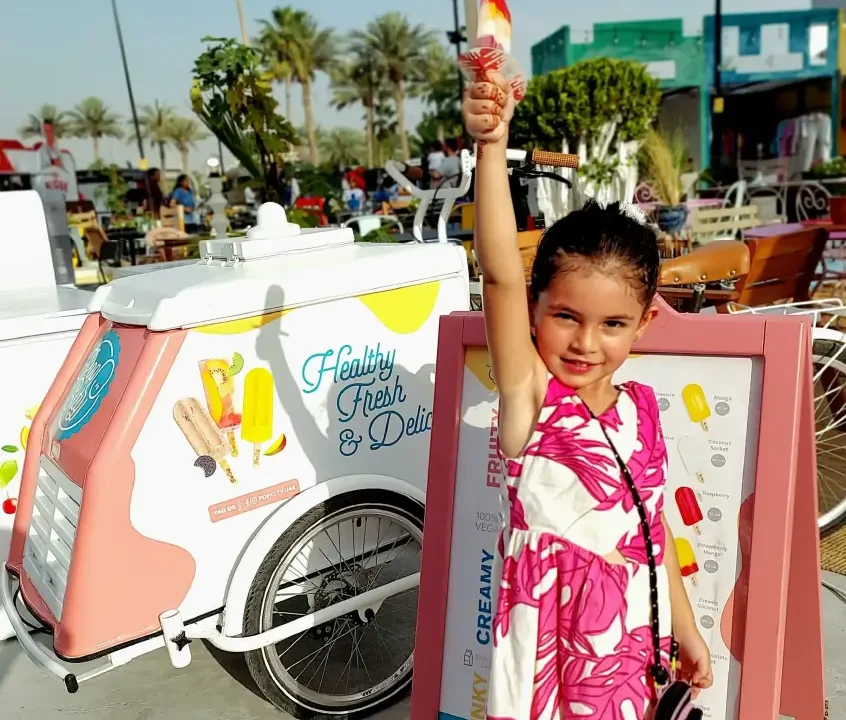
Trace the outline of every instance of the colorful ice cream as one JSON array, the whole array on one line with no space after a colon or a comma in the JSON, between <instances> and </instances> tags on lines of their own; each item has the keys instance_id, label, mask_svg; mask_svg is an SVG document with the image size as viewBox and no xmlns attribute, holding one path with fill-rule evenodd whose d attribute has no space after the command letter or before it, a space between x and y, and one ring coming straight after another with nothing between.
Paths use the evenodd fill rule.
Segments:
<instances>
[{"instance_id":1,"label":"colorful ice cream","mask_svg":"<svg viewBox=\"0 0 846 720\"><path fill-rule=\"evenodd\" d=\"M702 512L693 490L688 487L680 487L675 492L675 500L684 524L688 527L692 527L697 534L702 534L698 524L703 520Z\"/></svg>"},{"instance_id":2,"label":"colorful ice cream","mask_svg":"<svg viewBox=\"0 0 846 720\"><path fill-rule=\"evenodd\" d=\"M707 419L711 416L711 411L702 387L697 384L688 384L682 391L682 397L690 417L693 422L700 423L705 431L708 431Z\"/></svg>"},{"instance_id":3,"label":"colorful ice cream","mask_svg":"<svg viewBox=\"0 0 846 720\"><path fill-rule=\"evenodd\" d=\"M477 36L475 44L478 47L490 47L499 48L506 54L511 54L512 28L512 20L509 8L504 0L481 0L478 16Z\"/></svg>"},{"instance_id":4,"label":"colorful ice cream","mask_svg":"<svg viewBox=\"0 0 846 720\"><path fill-rule=\"evenodd\" d=\"M253 443L253 467L259 467L260 461L261 444L272 440L273 410L273 381L271 373L266 368L254 368L246 375L244 388L243 419L241 427L242 440Z\"/></svg>"},{"instance_id":5,"label":"colorful ice cream","mask_svg":"<svg viewBox=\"0 0 846 720\"><path fill-rule=\"evenodd\" d=\"M525 76L517 63L511 55L512 31L511 13L505 0L481 0L477 20L476 37L472 41L473 46L467 51L459 56L458 61L465 76L471 80L481 77L488 72L503 72L510 81L515 100L519 102L525 96L526 88Z\"/></svg>"},{"instance_id":6,"label":"colorful ice cream","mask_svg":"<svg viewBox=\"0 0 846 720\"><path fill-rule=\"evenodd\" d=\"M173 409L173 415L174 419L198 457L207 456L213 458L224 471L233 485L236 480L225 458L228 453L228 447L222 433L209 414L195 398L185 398L176 402Z\"/></svg>"},{"instance_id":7,"label":"colorful ice cream","mask_svg":"<svg viewBox=\"0 0 846 720\"><path fill-rule=\"evenodd\" d=\"M701 438L690 436L681 437L678 443L679 454L681 458L686 470L689 475L695 475L699 482L704 483L704 452Z\"/></svg>"},{"instance_id":8,"label":"colorful ice cream","mask_svg":"<svg viewBox=\"0 0 846 720\"><path fill-rule=\"evenodd\" d=\"M234 381L230 372L230 363L223 359L200 360L199 366L209 413L219 428L224 431L229 442L232 456L238 457L238 449L234 432L241 425L241 415L234 410L234 394L235 388Z\"/></svg>"},{"instance_id":9,"label":"colorful ice cream","mask_svg":"<svg viewBox=\"0 0 846 720\"><path fill-rule=\"evenodd\" d=\"M690 577L692 584L697 585L696 576L699 570L694 552L689 541L684 538L675 538L675 545L682 576L685 577Z\"/></svg>"}]
</instances>

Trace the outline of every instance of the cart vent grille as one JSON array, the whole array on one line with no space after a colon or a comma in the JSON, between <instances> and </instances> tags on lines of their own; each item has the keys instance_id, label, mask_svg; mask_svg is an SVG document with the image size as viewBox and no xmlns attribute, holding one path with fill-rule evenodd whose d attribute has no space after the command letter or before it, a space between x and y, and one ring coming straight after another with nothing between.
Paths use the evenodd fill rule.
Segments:
<instances>
[{"instance_id":1,"label":"cart vent grille","mask_svg":"<svg viewBox=\"0 0 846 720\"><path fill-rule=\"evenodd\" d=\"M24 570L57 620L61 619L62 609L68 578L81 505L82 490L72 482L47 458L42 457L39 472L33 510L24 555Z\"/></svg>"}]
</instances>

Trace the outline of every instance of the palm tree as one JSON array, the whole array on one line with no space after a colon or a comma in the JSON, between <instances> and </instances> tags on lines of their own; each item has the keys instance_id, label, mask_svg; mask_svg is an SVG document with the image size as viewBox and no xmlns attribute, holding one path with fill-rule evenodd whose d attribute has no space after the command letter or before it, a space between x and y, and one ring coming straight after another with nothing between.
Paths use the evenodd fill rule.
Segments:
<instances>
[{"instance_id":1,"label":"palm tree","mask_svg":"<svg viewBox=\"0 0 846 720\"><path fill-rule=\"evenodd\" d=\"M166 169L166 144L171 141L171 124L175 117L173 108L156 100L153 105L145 105L141 107L141 112L138 118L139 126L142 138L158 146L160 159L159 166L163 173ZM136 142L137 138L133 129L127 142Z\"/></svg>"},{"instance_id":2,"label":"palm tree","mask_svg":"<svg viewBox=\"0 0 846 720\"><path fill-rule=\"evenodd\" d=\"M412 26L404 15L396 12L389 12L377 18L367 25L365 30L352 33L352 39L355 46L367 47L379 60L379 64L389 79L393 93L403 158L406 162L410 156L405 115L405 99L407 95L413 95L417 90L424 66L427 48L434 39L434 34L420 25Z\"/></svg>"},{"instance_id":3,"label":"palm tree","mask_svg":"<svg viewBox=\"0 0 846 720\"><path fill-rule=\"evenodd\" d=\"M434 41L427 48L419 79L420 89L424 102L433 108L434 112L424 114L424 121L435 127L437 139L443 142L446 136L460 134L462 125L458 73L454 58L449 56L441 42ZM430 140L435 138L425 138Z\"/></svg>"},{"instance_id":4,"label":"palm tree","mask_svg":"<svg viewBox=\"0 0 846 720\"><path fill-rule=\"evenodd\" d=\"M43 136L43 125L46 121L52 124L54 137L57 140L71 136L68 112L59 111L55 105L49 104L43 104L37 113L28 115L26 120L19 130L20 136L24 139Z\"/></svg>"},{"instance_id":5,"label":"palm tree","mask_svg":"<svg viewBox=\"0 0 846 720\"><path fill-rule=\"evenodd\" d=\"M385 85L378 69L378 60L368 47L354 46L351 50L351 57L335 65L330 74L332 84L333 96L331 104L340 110L358 103L365 109L365 132L368 167L374 167L374 139L375 125L374 110L377 103L385 91Z\"/></svg>"},{"instance_id":6,"label":"palm tree","mask_svg":"<svg viewBox=\"0 0 846 720\"><path fill-rule=\"evenodd\" d=\"M100 139L104 137L122 138L124 134L120 126L121 122L120 116L110 110L99 98L91 96L86 98L76 106L69 114L70 131L73 136L83 138L91 138L93 145L95 162L100 159Z\"/></svg>"},{"instance_id":7,"label":"palm tree","mask_svg":"<svg viewBox=\"0 0 846 720\"><path fill-rule=\"evenodd\" d=\"M264 29L266 47L285 48L286 60L290 65L291 79L301 85L310 156L310 161L316 165L319 159L317 138L311 94L312 86L317 72L328 72L332 66L339 50L338 41L332 29L320 29L312 16L304 11L294 11L289 8L278 9L281 14L279 18L288 24L281 28L271 25L277 37L273 39L267 24Z\"/></svg>"},{"instance_id":8,"label":"palm tree","mask_svg":"<svg viewBox=\"0 0 846 720\"><path fill-rule=\"evenodd\" d=\"M189 151L200 141L209 137L209 135L201 126L197 121L191 118L175 117L171 119L168 138L173 145L179 152L181 156L183 172L189 173Z\"/></svg>"},{"instance_id":9,"label":"palm tree","mask_svg":"<svg viewBox=\"0 0 846 720\"><path fill-rule=\"evenodd\" d=\"M291 121L291 88L294 80L293 73L293 58L298 29L305 13L289 7L277 7L272 12L272 21L261 20L262 27L257 43L268 57L268 69L274 77L275 81L283 84L285 91L285 110L287 119Z\"/></svg>"},{"instance_id":10,"label":"palm tree","mask_svg":"<svg viewBox=\"0 0 846 720\"><path fill-rule=\"evenodd\" d=\"M360 131L344 127L336 127L321 136L320 141L320 149L325 161L335 167L342 166L361 165L364 149L364 142ZM373 148L368 148L371 152Z\"/></svg>"}]
</instances>

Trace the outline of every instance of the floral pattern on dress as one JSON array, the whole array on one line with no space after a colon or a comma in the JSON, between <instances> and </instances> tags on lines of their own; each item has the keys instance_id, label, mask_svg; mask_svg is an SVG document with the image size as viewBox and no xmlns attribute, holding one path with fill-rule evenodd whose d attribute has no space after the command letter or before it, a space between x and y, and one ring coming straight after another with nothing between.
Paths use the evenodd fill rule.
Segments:
<instances>
[{"instance_id":1,"label":"floral pattern on dress","mask_svg":"<svg viewBox=\"0 0 846 720\"><path fill-rule=\"evenodd\" d=\"M545 401L532 437L519 458L506 460L509 521L500 539L502 574L494 623L494 645L488 706L488 720L643 720L655 692L647 672L652 660L651 613L645 545L633 499L600 424L604 427L632 475L647 512L658 567L660 624L663 652L669 649L669 591L663 558L665 535L661 517L667 460L654 391L633 381L623 385L616 405L595 419L575 391L550 377ZM615 565L604 558L616 549L630 562Z\"/></svg>"}]
</instances>

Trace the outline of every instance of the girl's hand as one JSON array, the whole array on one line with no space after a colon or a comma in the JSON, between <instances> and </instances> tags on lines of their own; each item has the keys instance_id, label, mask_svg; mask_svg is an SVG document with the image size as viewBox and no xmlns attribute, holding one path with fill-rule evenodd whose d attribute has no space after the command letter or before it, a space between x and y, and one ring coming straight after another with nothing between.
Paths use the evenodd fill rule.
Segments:
<instances>
[{"instance_id":1,"label":"girl's hand","mask_svg":"<svg viewBox=\"0 0 846 720\"><path fill-rule=\"evenodd\" d=\"M513 116L514 104L513 92L507 79L499 73L490 73L477 81L470 84L465 93L462 110L465 124L469 134L480 143L498 143L506 137L509 124Z\"/></svg>"},{"instance_id":2,"label":"girl's hand","mask_svg":"<svg viewBox=\"0 0 846 720\"><path fill-rule=\"evenodd\" d=\"M680 635L676 635L675 639L679 644L682 673L688 676L693 690L692 697L696 698L702 690L711 687L713 680L710 651L699 632L694 626Z\"/></svg>"}]
</instances>

